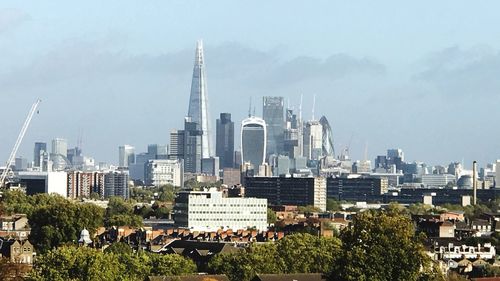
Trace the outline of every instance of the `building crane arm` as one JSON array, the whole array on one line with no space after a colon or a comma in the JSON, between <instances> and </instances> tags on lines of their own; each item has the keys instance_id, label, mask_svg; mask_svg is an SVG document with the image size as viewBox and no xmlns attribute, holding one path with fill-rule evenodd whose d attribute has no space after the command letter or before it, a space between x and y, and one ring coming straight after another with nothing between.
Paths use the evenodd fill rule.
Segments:
<instances>
[{"instance_id":1,"label":"building crane arm","mask_svg":"<svg viewBox=\"0 0 500 281\"><path fill-rule=\"evenodd\" d=\"M13 148L7 161L6 164L5 170L3 172L0 177L0 188L4 188L6 179L11 169L12 162L13 162L16 155L18 149L23 139L29 125L35 112L37 112L38 105L39 105L41 101L39 98L32 106L19 134Z\"/></svg>"}]
</instances>

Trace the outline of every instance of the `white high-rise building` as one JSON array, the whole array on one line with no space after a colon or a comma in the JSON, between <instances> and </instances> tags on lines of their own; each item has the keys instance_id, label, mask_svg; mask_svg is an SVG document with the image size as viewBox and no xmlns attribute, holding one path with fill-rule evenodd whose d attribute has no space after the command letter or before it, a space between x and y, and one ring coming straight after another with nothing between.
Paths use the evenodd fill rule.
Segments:
<instances>
[{"instance_id":1,"label":"white high-rise building","mask_svg":"<svg viewBox=\"0 0 500 281\"><path fill-rule=\"evenodd\" d=\"M168 184L179 187L182 187L183 181L183 169L182 160L176 160L157 159L153 160L149 160L146 164L145 171L145 180L147 185L160 186Z\"/></svg>"},{"instance_id":2,"label":"white high-rise building","mask_svg":"<svg viewBox=\"0 0 500 281\"><path fill-rule=\"evenodd\" d=\"M119 146L119 166L122 167L127 167L131 164L135 163L135 149L133 146L129 145L122 145L124 146Z\"/></svg>"},{"instance_id":3,"label":"white high-rise building","mask_svg":"<svg viewBox=\"0 0 500 281\"><path fill-rule=\"evenodd\" d=\"M495 187L500 187L500 160L498 160L496 161L495 170Z\"/></svg>"},{"instance_id":4,"label":"white high-rise building","mask_svg":"<svg viewBox=\"0 0 500 281\"><path fill-rule=\"evenodd\" d=\"M312 120L306 123L303 137L304 139L303 143L304 151L303 155L309 159L316 160L322 157L323 143L323 127L319 121Z\"/></svg>"},{"instance_id":5,"label":"white high-rise building","mask_svg":"<svg viewBox=\"0 0 500 281\"><path fill-rule=\"evenodd\" d=\"M254 228L261 231L267 230L267 199L232 197L223 197L223 193L213 188L202 191L180 191L177 195L174 208L174 219L177 226L181 227L185 227L195 231L215 231L219 229L230 229L234 230L243 229Z\"/></svg>"},{"instance_id":6,"label":"white high-rise building","mask_svg":"<svg viewBox=\"0 0 500 281\"><path fill-rule=\"evenodd\" d=\"M68 140L60 138L56 138L52 140L52 154L55 155L60 155L66 157L67 157L67 150L68 146L67 141Z\"/></svg>"}]
</instances>

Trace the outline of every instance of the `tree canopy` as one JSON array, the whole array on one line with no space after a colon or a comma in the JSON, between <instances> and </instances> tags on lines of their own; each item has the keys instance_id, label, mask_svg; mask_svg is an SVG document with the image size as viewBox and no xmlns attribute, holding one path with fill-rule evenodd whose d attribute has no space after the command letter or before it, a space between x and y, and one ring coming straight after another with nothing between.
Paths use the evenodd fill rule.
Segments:
<instances>
[{"instance_id":1,"label":"tree canopy","mask_svg":"<svg viewBox=\"0 0 500 281\"><path fill-rule=\"evenodd\" d=\"M151 253L140 252L135 254L131 253L116 253L112 251L105 252L85 247L63 246L48 252L39 256L35 262L32 270L26 279L30 281L52 281L81 280L85 281L96 280L106 281L125 280L144 280L150 275L164 275L168 276L177 275L188 274L196 272L196 266L193 261L178 255L166 255Z\"/></svg>"},{"instance_id":2,"label":"tree canopy","mask_svg":"<svg viewBox=\"0 0 500 281\"><path fill-rule=\"evenodd\" d=\"M367 211L362 213L358 213L350 226L341 231L342 246L339 256L334 265L329 279L339 281L363 281L367 280L384 281L402 281L421 280L422 272L430 272L430 260L424 252L424 248L419 237L415 235L413 224L408 217L392 213Z\"/></svg>"}]
</instances>

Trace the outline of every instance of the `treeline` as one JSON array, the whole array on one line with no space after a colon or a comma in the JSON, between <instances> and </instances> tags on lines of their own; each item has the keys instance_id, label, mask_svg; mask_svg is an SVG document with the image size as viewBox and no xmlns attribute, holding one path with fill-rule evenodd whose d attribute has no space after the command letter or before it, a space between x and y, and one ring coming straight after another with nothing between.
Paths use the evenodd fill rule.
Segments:
<instances>
[{"instance_id":1,"label":"treeline","mask_svg":"<svg viewBox=\"0 0 500 281\"><path fill-rule=\"evenodd\" d=\"M137 281L148 280L148 276L157 276L162 275L166 276L183 275L196 272L196 266L192 260L183 257L175 254L167 255L143 252L133 253L128 245L121 243L115 243L120 247L108 248L103 252L92 248L71 246L63 246L45 253L38 257L33 268L25 279L29 281L57 281L78 280L89 281L93 280L112 281Z\"/></svg>"},{"instance_id":2,"label":"treeline","mask_svg":"<svg viewBox=\"0 0 500 281\"><path fill-rule=\"evenodd\" d=\"M257 244L252 245L242 253L221 254L216 257L208 264L213 273L225 274L233 281L245 281L249 280L258 273L324 273L329 280L346 281L372 280L385 281L406 281L445 280L437 268L425 252L421 237L416 235L411 220L406 216L395 213L368 211L357 215L352 225L342 231L339 238L328 238L318 237L308 234L296 234L287 236L275 243Z\"/></svg>"}]
</instances>

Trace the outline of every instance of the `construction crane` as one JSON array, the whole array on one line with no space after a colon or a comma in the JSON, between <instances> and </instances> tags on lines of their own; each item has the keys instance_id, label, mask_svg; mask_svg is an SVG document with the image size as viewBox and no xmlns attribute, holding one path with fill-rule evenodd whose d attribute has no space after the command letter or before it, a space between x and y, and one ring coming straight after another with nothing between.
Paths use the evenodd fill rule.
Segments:
<instances>
[{"instance_id":1,"label":"construction crane","mask_svg":"<svg viewBox=\"0 0 500 281\"><path fill-rule=\"evenodd\" d=\"M30 123L35 112L37 112L38 105L40 104L41 100L37 98L37 101L32 105L28 115L17 138L16 142L14 146L6 163L6 166L0 177L0 188L5 188L6 186L6 179L11 170L11 166L14 159L16 155L18 149L23 139L27 129Z\"/></svg>"}]
</instances>

